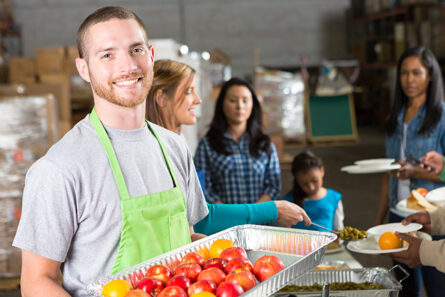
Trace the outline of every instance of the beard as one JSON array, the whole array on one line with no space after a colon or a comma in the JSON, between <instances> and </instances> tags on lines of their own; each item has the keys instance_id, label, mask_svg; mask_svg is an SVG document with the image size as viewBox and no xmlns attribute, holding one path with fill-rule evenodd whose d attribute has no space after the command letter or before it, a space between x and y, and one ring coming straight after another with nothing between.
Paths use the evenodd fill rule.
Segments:
<instances>
[{"instance_id":1,"label":"beard","mask_svg":"<svg viewBox=\"0 0 445 297\"><path fill-rule=\"evenodd\" d=\"M132 74L125 76L121 76L108 81L104 84L100 84L90 72L90 83L93 90L98 96L104 99L113 104L120 106L129 108L134 107L140 104L145 100L147 96L152 83L152 78L153 76L148 73L145 74L141 72ZM113 85L113 81L121 80L123 79L139 79L142 85L142 89L138 88L134 90L128 90L128 94L132 92L135 94L129 99L124 96L120 96L114 88Z\"/></svg>"}]
</instances>

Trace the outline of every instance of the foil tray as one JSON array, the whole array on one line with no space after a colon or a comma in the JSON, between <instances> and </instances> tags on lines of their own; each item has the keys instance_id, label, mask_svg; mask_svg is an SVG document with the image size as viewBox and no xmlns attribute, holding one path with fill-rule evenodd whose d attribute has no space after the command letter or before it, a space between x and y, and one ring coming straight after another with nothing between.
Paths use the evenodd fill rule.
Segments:
<instances>
[{"instance_id":1,"label":"foil tray","mask_svg":"<svg viewBox=\"0 0 445 297\"><path fill-rule=\"evenodd\" d=\"M294 284L300 286L310 286L316 283L323 285L324 283L341 282L351 282L362 283L367 281L383 285L385 289L373 290L357 290L329 291L327 295L326 292L279 292L274 294L273 297L303 296L307 297L312 296L350 297L397 297L402 286L387 269L378 267L371 268L350 269L336 270L315 270L308 272L289 284Z\"/></svg>"},{"instance_id":2,"label":"foil tray","mask_svg":"<svg viewBox=\"0 0 445 297\"><path fill-rule=\"evenodd\" d=\"M299 229L254 225L241 225L227 229L156 257L122 271L103 278L87 286L87 292L94 296L101 296L102 289L105 284L114 279L123 279L128 281L134 286L142 278L149 267L159 264L163 264L172 268L176 267L184 255L192 251L196 252L208 250L213 242L217 239L223 238L233 240L235 245L245 249L251 262L264 255L277 255L284 263L286 268L243 294L242 297L264 297L273 294L290 282L319 264L321 262L328 244L338 238L334 233L303 230Z\"/></svg>"}]
</instances>

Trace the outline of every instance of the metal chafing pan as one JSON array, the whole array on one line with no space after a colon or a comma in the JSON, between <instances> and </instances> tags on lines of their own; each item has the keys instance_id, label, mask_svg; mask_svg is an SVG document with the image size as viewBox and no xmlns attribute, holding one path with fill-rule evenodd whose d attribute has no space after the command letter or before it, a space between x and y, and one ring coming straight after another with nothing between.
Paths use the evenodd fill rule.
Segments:
<instances>
[{"instance_id":1,"label":"metal chafing pan","mask_svg":"<svg viewBox=\"0 0 445 297\"><path fill-rule=\"evenodd\" d=\"M123 279L129 281L133 285L139 281L144 275L148 268L153 265L162 264L172 267L176 267L182 257L189 252L193 251L197 252L201 249L209 249L211 245L216 239L225 238L234 241L235 245L245 249L249 258L252 263L261 256L266 255L277 255L284 263L286 268L265 281L256 285L256 286L242 295L244 297L262 297L271 295L290 282L319 264L323 258L326 246L338 237L334 234L326 232L309 231L297 229L265 226L253 225L242 225L230 228L144 262L129 268L123 271L103 278L91 284L87 288L87 292L94 296L101 296L102 289L105 284L114 279Z\"/></svg>"},{"instance_id":2,"label":"metal chafing pan","mask_svg":"<svg viewBox=\"0 0 445 297\"><path fill-rule=\"evenodd\" d=\"M371 282L382 285L385 289L371 290L358 290L330 291L328 287L324 285L323 292L278 292L273 295L275 297L295 297L302 296L307 297L311 296L349 297L397 297L402 287L401 283L406 277L399 281L391 274L391 270L397 267L403 271L408 277L408 273L399 266L397 265L389 270L379 267L354 269L332 270L314 270L307 273L288 284L294 284L300 286L311 286L316 283L322 285L337 282L354 282L356 283Z\"/></svg>"}]
</instances>

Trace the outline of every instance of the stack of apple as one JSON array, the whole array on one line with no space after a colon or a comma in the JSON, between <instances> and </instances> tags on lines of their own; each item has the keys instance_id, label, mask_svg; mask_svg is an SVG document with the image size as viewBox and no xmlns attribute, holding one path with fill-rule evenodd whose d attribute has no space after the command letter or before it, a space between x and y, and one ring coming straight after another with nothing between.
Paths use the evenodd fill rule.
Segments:
<instances>
[{"instance_id":1,"label":"stack of apple","mask_svg":"<svg viewBox=\"0 0 445 297\"><path fill-rule=\"evenodd\" d=\"M284 268L283 262L277 256L264 256L255 261L254 265L251 264L244 249L240 247L235 247L231 241L224 239L218 239L212 245L209 253L209 257L206 261L201 254L194 252L187 253L181 260L178 266L172 270L168 267L164 265L156 265L148 268L144 278L137 283L136 289L132 289L123 296L128 297L225 297L237 297L254 287L257 283L256 279L261 282L267 279Z\"/></svg>"}]
</instances>

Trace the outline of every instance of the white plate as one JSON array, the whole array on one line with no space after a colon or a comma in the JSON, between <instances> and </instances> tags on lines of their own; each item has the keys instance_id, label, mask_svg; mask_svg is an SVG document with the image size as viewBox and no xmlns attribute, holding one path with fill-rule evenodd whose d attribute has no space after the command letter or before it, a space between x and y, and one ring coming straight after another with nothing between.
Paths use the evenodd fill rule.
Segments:
<instances>
[{"instance_id":1,"label":"white plate","mask_svg":"<svg viewBox=\"0 0 445 297\"><path fill-rule=\"evenodd\" d=\"M381 165L365 166L365 167L358 165L353 165L345 166L341 168L341 171L352 174L363 174L376 173L385 172L398 169L401 168L401 164L394 164L390 165Z\"/></svg>"},{"instance_id":2,"label":"white plate","mask_svg":"<svg viewBox=\"0 0 445 297\"><path fill-rule=\"evenodd\" d=\"M402 248L397 249L385 250L380 249L380 248L377 241L372 238L366 238L368 239L357 241L352 241L347 244L347 249L353 252L365 254L378 254L391 253L403 251L408 249L408 247ZM422 239L428 240L432 239L430 235L426 233L418 231L417 232L417 236Z\"/></svg>"},{"instance_id":3,"label":"white plate","mask_svg":"<svg viewBox=\"0 0 445 297\"><path fill-rule=\"evenodd\" d=\"M392 164L395 160L396 159L390 158L378 158L374 159L369 159L356 161L353 163L362 167L368 166L385 165L387 166Z\"/></svg>"},{"instance_id":4,"label":"white plate","mask_svg":"<svg viewBox=\"0 0 445 297\"><path fill-rule=\"evenodd\" d=\"M396 209L397 209L404 212L408 214L413 214L421 211L422 210L418 210L412 209L407 207L407 199L406 199L399 201L396 205Z\"/></svg>"},{"instance_id":5,"label":"white plate","mask_svg":"<svg viewBox=\"0 0 445 297\"><path fill-rule=\"evenodd\" d=\"M445 187L441 187L431 191L427 194L425 198L429 201L432 202L445 202Z\"/></svg>"},{"instance_id":6,"label":"white plate","mask_svg":"<svg viewBox=\"0 0 445 297\"><path fill-rule=\"evenodd\" d=\"M406 233L420 230L423 226L421 224L415 223L410 223L406 225L402 225L399 221L399 223L393 223L378 225L371 228L367 230L368 236L372 237L373 236L379 236L386 232L393 232L397 231L401 233Z\"/></svg>"}]
</instances>

